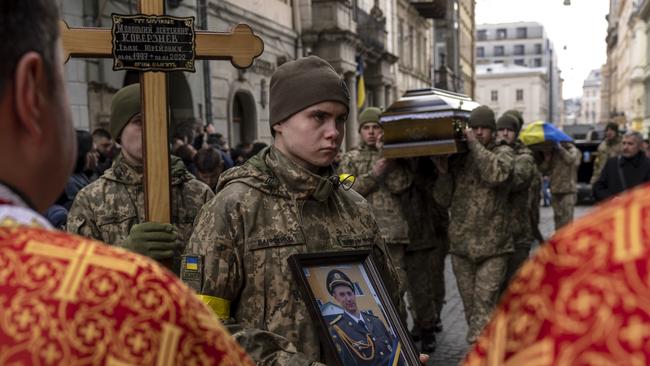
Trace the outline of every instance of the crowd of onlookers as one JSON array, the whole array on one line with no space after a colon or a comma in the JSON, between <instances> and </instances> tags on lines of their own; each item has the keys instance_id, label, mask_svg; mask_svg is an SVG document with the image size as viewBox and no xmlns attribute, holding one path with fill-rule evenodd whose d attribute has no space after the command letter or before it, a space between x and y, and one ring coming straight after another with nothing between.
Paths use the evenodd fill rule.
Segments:
<instances>
[{"instance_id":1,"label":"crowd of onlookers","mask_svg":"<svg viewBox=\"0 0 650 366\"><path fill-rule=\"evenodd\" d=\"M173 135L170 146L170 153L182 159L188 171L215 191L218 183L219 177L225 170L242 164L267 146L265 142L242 142L231 148L223 135L215 132L213 125L206 125L195 133L178 133ZM73 173L70 177L64 191L55 204L48 209L46 216L55 227L61 228L65 225L68 212L76 195L81 189L101 176L112 164L113 160L119 153L121 149L119 144L114 140L109 131L103 128L97 128L91 133L84 130L76 130L77 146L77 161Z\"/></svg>"}]
</instances>

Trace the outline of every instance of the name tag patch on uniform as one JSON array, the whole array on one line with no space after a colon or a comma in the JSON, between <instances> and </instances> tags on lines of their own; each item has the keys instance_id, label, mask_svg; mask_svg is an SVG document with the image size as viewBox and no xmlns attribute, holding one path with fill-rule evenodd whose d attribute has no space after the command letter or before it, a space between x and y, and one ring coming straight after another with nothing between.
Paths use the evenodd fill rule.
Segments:
<instances>
[{"instance_id":1,"label":"name tag patch on uniform","mask_svg":"<svg viewBox=\"0 0 650 366\"><path fill-rule=\"evenodd\" d=\"M189 254L187 255L182 255L180 278L183 282L196 291L200 293L202 285L203 265L203 257L199 255Z\"/></svg>"},{"instance_id":2,"label":"name tag patch on uniform","mask_svg":"<svg viewBox=\"0 0 650 366\"><path fill-rule=\"evenodd\" d=\"M369 246L373 244L373 239L369 237L355 237L342 235L338 235L337 238L340 245L344 247L352 247Z\"/></svg>"}]
</instances>

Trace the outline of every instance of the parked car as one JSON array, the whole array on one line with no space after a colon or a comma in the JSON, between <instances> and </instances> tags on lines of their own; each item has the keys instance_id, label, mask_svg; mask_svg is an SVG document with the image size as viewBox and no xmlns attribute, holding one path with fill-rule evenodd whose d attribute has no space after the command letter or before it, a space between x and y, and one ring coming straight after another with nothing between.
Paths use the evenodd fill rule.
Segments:
<instances>
[{"instance_id":1,"label":"parked car","mask_svg":"<svg viewBox=\"0 0 650 366\"><path fill-rule=\"evenodd\" d=\"M582 153L581 163L578 169L577 184L577 204L591 204L595 203L595 199L593 195L592 188L590 182L594 168L594 162L597 155L597 149L600 141L582 140L576 140L575 145Z\"/></svg>"}]
</instances>

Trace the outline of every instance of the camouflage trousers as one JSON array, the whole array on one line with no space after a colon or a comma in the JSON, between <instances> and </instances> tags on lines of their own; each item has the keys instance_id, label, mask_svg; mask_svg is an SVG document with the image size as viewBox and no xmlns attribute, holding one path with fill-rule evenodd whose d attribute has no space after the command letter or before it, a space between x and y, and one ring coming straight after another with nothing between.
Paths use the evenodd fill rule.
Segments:
<instances>
[{"instance_id":1,"label":"camouflage trousers","mask_svg":"<svg viewBox=\"0 0 650 366\"><path fill-rule=\"evenodd\" d=\"M467 343L473 343L489 320L490 316L498 301L501 291L502 282L504 282L510 255L498 256L489 258L481 262L475 262L464 257L452 255L452 263L463 305L468 326Z\"/></svg>"},{"instance_id":2,"label":"camouflage trousers","mask_svg":"<svg viewBox=\"0 0 650 366\"><path fill-rule=\"evenodd\" d=\"M397 309L396 309L405 325L407 321L407 311L405 303L403 300L408 288L407 276L405 260L405 249L407 245L403 244L394 244L388 243L387 246L397 274L399 283L399 290L401 302Z\"/></svg>"},{"instance_id":3,"label":"camouflage trousers","mask_svg":"<svg viewBox=\"0 0 650 366\"><path fill-rule=\"evenodd\" d=\"M447 252L445 245L441 245L437 247L415 251L407 252L405 258L408 278L409 296L409 302L414 321L414 328L425 329L433 329L440 316L444 301L445 295L444 263Z\"/></svg>"},{"instance_id":4,"label":"camouflage trousers","mask_svg":"<svg viewBox=\"0 0 650 366\"><path fill-rule=\"evenodd\" d=\"M558 230L567 224L573 221L574 208L576 201L576 193L564 193L562 194L552 194L551 203L554 215L555 230Z\"/></svg>"}]
</instances>

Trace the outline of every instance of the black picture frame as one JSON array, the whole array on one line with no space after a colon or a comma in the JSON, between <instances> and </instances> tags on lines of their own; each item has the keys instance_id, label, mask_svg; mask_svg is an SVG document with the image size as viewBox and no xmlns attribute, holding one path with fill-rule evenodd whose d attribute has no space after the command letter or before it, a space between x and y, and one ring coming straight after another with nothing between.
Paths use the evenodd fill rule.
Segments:
<instances>
[{"instance_id":1,"label":"black picture frame","mask_svg":"<svg viewBox=\"0 0 650 366\"><path fill-rule=\"evenodd\" d=\"M308 308L311 317L318 326L327 359L327 365L347 366L343 359L348 351L349 347L340 353L335 342L335 336L330 331L330 325L323 313L330 303L325 304L317 301L316 293L321 293L326 287L325 283L317 280L315 275L311 274L313 270L319 270L321 280L324 272L336 269L344 271L351 268L352 275L361 275L365 283L365 288L369 288L372 296L367 298L366 301L373 300L382 313L382 322L386 322L386 328L395 338L391 339L397 347L392 347L392 353L389 360L394 360L397 353L397 362L389 362L388 365L413 366L421 366L418 353L411 339L406 327L402 322L399 315L383 282L369 250L329 252L297 254L291 255L288 259L290 267ZM323 285L321 289L313 288L310 280ZM357 292L360 288L355 281L355 297L359 296ZM376 364L385 365L385 360ZM364 362L369 365L374 364L369 361Z\"/></svg>"}]
</instances>

